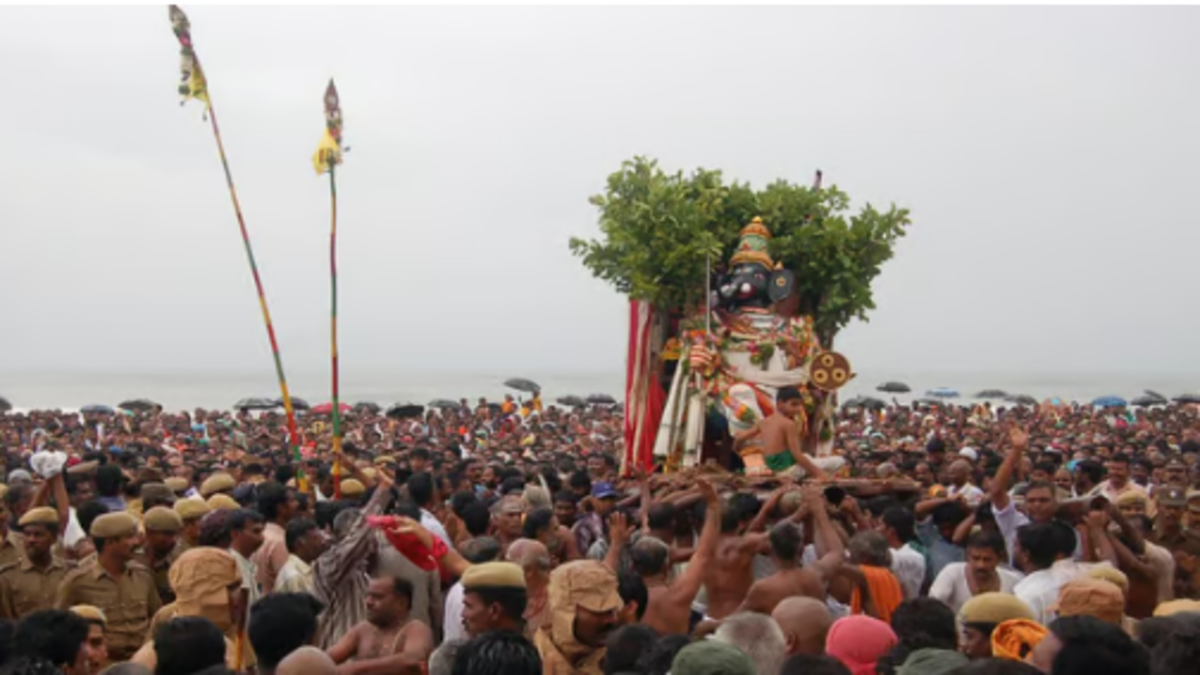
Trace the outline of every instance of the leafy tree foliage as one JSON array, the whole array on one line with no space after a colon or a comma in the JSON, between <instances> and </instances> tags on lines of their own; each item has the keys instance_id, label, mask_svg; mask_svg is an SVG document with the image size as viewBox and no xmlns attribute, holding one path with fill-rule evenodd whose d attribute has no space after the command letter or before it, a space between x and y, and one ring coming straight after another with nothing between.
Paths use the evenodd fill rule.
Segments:
<instances>
[{"instance_id":1,"label":"leafy tree foliage","mask_svg":"<svg viewBox=\"0 0 1200 675\"><path fill-rule=\"evenodd\" d=\"M875 307L870 284L893 254L894 245L910 222L908 210L892 205L884 212L868 204L856 213L850 213L848 196L835 186L819 188L777 180L757 192L746 183L726 183L720 171L697 169L689 175L663 172L656 161L637 156L608 177L606 193L589 199L599 209L600 240L571 239L570 248L597 277L611 283L618 292L651 302L662 309L678 311L701 302L704 296L706 260L710 255L715 273L729 258L737 244L741 228L759 215L773 235L771 251L774 260L797 274L798 312L812 316L823 346L830 347L837 332L855 318L867 320L867 312Z\"/></svg>"}]
</instances>

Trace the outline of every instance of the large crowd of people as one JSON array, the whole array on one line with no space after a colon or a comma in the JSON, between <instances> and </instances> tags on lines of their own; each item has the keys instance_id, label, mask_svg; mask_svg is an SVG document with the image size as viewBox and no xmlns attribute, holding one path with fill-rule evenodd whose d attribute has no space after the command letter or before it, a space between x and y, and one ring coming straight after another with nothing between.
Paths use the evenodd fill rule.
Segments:
<instances>
[{"instance_id":1,"label":"large crowd of people","mask_svg":"<svg viewBox=\"0 0 1200 675\"><path fill-rule=\"evenodd\" d=\"M845 459L841 473L816 480L794 473L750 477L711 464L672 470L624 467L621 409L607 406L547 407L537 399L452 405L399 420L367 406L345 412L341 456L335 456L329 417L302 414L299 443L290 444L285 417L277 412L164 410L0 413L0 446L5 454L0 521L0 673L211 675L237 673L292 675L615 675L1182 675L1200 673L1200 417L1194 405L1104 409L1068 404L1023 407L899 406L841 414L832 451Z\"/></svg>"}]
</instances>

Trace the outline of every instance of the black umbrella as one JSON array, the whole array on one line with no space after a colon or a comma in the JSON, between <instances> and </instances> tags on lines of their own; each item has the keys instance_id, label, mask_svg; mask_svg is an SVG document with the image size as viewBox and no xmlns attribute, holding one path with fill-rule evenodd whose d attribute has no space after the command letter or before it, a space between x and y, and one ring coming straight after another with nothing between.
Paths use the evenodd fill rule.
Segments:
<instances>
[{"instance_id":1,"label":"black umbrella","mask_svg":"<svg viewBox=\"0 0 1200 675\"><path fill-rule=\"evenodd\" d=\"M432 408L449 409L456 409L461 408L461 403L447 399L434 399L427 404Z\"/></svg>"},{"instance_id":2,"label":"black umbrella","mask_svg":"<svg viewBox=\"0 0 1200 675\"><path fill-rule=\"evenodd\" d=\"M13 408L12 404L6 399L0 396L0 413L8 412Z\"/></svg>"},{"instance_id":3,"label":"black umbrella","mask_svg":"<svg viewBox=\"0 0 1200 675\"><path fill-rule=\"evenodd\" d=\"M398 403L388 408L385 414L389 417L398 419L403 418L420 417L424 411L425 407L419 404L409 403Z\"/></svg>"},{"instance_id":4,"label":"black umbrella","mask_svg":"<svg viewBox=\"0 0 1200 675\"><path fill-rule=\"evenodd\" d=\"M1164 404L1168 402L1168 398L1160 393L1148 389L1144 391L1146 395L1145 398L1152 398L1156 399L1160 401Z\"/></svg>"},{"instance_id":5,"label":"black umbrella","mask_svg":"<svg viewBox=\"0 0 1200 675\"><path fill-rule=\"evenodd\" d=\"M892 381L881 384L876 387L877 391L889 393L906 393L911 392L911 388L906 383Z\"/></svg>"},{"instance_id":6,"label":"black umbrella","mask_svg":"<svg viewBox=\"0 0 1200 675\"><path fill-rule=\"evenodd\" d=\"M300 410L305 411L311 408L310 404L306 400L294 396L290 399L294 410ZM272 407L277 408L283 408L285 407L282 399L275 399L272 403Z\"/></svg>"},{"instance_id":7,"label":"black umbrella","mask_svg":"<svg viewBox=\"0 0 1200 675\"><path fill-rule=\"evenodd\" d=\"M1200 403L1200 394L1192 394L1188 393L1174 398L1173 400L1178 403L1191 404Z\"/></svg>"},{"instance_id":8,"label":"black umbrella","mask_svg":"<svg viewBox=\"0 0 1200 675\"><path fill-rule=\"evenodd\" d=\"M362 412L378 413L382 410L381 406L373 402L366 401L357 403L353 407L354 410Z\"/></svg>"},{"instance_id":9,"label":"black umbrella","mask_svg":"<svg viewBox=\"0 0 1200 675\"><path fill-rule=\"evenodd\" d=\"M536 383L531 380L522 378L512 378L504 382L505 386L516 390L531 393L539 392L542 388Z\"/></svg>"},{"instance_id":10,"label":"black umbrella","mask_svg":"<svg viewBox=\"0 0 1200 675\"><path fill-rule=\"evenodd\" d=\"M277 407L275 400L264 398L247 398L238 401L233 407L238 410L269 410Z\"/></svg>"},{"instance_id":11,"label":"black umbrella","mask_svg":"<svg viewBox=\"0 0 1200 675\"><path fill-rule=\"evenodd\" d=\"M1008 396L1005 400L1011 403L1028 406L1037 406L1038 404L1037 398L1027 395L1016 394Z\"/></svg>"},{"instance_id":12,"label":"black umbrella","mask_svg":"<svg viewBox=\"0 0 1200 675\"><path fill-rule=\"evenodd\" d=\"M1148 407L1158 405L1164 405L1168 402L1152 396L1142 396L1133 399L1130 403L1135 406L1142 407Z\"/></svg>"},{"instance_id":13,"label":"black umbrella","mask_svg":"<svg viewBox=\"0 0 1200 675\"><path fill-rule=\"evenodd\" d=\"M116 411L109 406L100 404L92 404L84 406L79 410L86 414L112 414Z\"/></svg>"},{"instance_id":14,"label":"black umbrella","mask_svg":"<svg viewBox=\"0 0 1200 675\"><path fill-rule=\"evenodd\" d=\"M864 408L876 410L882 409L886 407L886 403L879 399L866 396L860 396L849 399L842 404L842 408Z\"/></svg>"},{"instance_id":15,"label":"black umbrella","mask_svg":"<svg viewBox=\"0 0 1200 675\"><path fill-rule=\"evenodd\" d=\"M616 401L612 396L605 394L592 394L587 397L586 402L589 403L599 405L615 405Z\"/></svg>"},{"instance_id":16,"label":"black umbrella","mask_svg":"<svg viewBox=\"0 0 1200 675\"><path fill-rule=\"evenodd\" d=\"M976 394L974 398L983 399L1003 399L1007 398L1008 394L1002 390L996 389L986 389Z\"/></svg>"},{"instance_id":17,"label":"black umbrella","mask_svg":"<svg viewBox=\"0 0 1200 675\"><path fill-rule=\"evenodd\" d=\"M157 403L146 399L137 399L121 402L118 406L119 409L136 412L146 412L161 406Z\"/></svg>"},{"instance_id":18,"label":"black umbrella","mask_svg":"<svg viewBox=\"0 0 1200 675\"><path fill-rule=\"evenodd\" d=\"M564 406L577 407L581 407L586 405L587 401L581 397L572 395L568 395L557 398L556 402Z\"/></svg>"}]
</instances>

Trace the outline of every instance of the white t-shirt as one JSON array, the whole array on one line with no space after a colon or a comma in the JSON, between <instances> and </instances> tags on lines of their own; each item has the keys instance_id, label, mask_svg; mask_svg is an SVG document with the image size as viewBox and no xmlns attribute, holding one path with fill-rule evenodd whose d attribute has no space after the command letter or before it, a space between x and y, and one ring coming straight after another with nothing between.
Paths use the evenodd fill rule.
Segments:
<instances>
[{"instance_id":1,"label":"white t-shirt","mask_svg":"<svg viewBox=\"0 0 1200 675\"><path fill-rule=\"evenodd\" d=\"M461 582L457 582L445 595L443 622L443 642L448 642L452 640L467 638L462 622L462 616L464 593L464 588Z\"/></svg>"},{"instance_id":2,"label":"white t-shirt","mask_svg":"<svg viewBox=\"0 0 1200 675\"><path fill-rule=\"evenodd\" d=\"M964 495L965 499L967 505L973 508L979 506L985 498L985 494L983 490L969 482L960 487L952 485L948 488L947 493L949 497L954 498L960 494Z\"/></svg>"},{"instance_id":3,"label":"white t-shirt","mask_svg":"<svg viewBox=\"0 0 1200 675\"><path fill-rule=\"evenodd\" d=\"M1038 622L1046 626L1056 618L1055 608L1057 604L1059 592L1062 586L1076 579L1084 577L1091 569L1102 566L1112 567L1108 562L1094 563L1080 563L1070 559L1056 561L1049 569L1036 571L1028 575L1013 588L1013 594L1030 606Z\"/></svg>"},{"instance_id":4,"label":"white t-shirt","mask_svg":"<svg viewBox=\"0 0 1200 675\"><path fill-rule=\"evenodd\" d=\"M926 561L924 555L907 545L891 550L892 556L891 570L901 586L904 600L909 600L920 596L920 591L926 575Z\"/></svg>"},{"instance_id":5,"label":"white t-shirt","mask_svg":"<svg viewBox=\"0 0 1200 675\"><path fill-rule=\"evenodd\" d=\"M73 548L78 542L87 536L83 530L78 520L75 507L69 507L69 517L67 525L62 537L64 545L69 548Z\"/></svg>"},{"instance_id":6,"label":"white t-shirt","mask_svg":"<svg viewBox=\"0 0 1200 675\"><path fill-rule=\"evenodd\" d=\"M934 580L929 592L929 597L937 599L948 605L957 614L965 603L973 597L968 580L968 572L967 562L948 563ZM1000 579L1000 592L1012 594L1013 590L1025 577L1018 572L999 567L995 569Z\"/></svg>"}]
</instances>

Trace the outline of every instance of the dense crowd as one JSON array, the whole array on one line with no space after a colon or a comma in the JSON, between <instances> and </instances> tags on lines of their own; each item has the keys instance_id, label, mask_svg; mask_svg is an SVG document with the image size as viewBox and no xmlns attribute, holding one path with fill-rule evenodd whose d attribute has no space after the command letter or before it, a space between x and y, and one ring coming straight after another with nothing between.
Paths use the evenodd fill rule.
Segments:
<instances>
[{"instance_id":1,"label":"dense crowd","mask_svg":"<svg viewBox=\"0 0 1200 675\"><path fill-rule=\"evenodd\" d=\"M605 405L560 409L535 399L449 406L400 420L366 407L345 413L342 458L335 462L329 417L303 414L298 448L289 447L286 421L280 413L123 411L82 414L52 411L0 415L0 446L5 454L0 521L0 673L207 675L211 674L658 675L1036 675L1182 675L1200 672L1200 424L1194 405L1134 409L1048 404L1038 407L900 406L841 414L832 451L846 460L840 474L816 481L794 474L747 477L710 464L679 470L623 470L621 412Z\"/></svg>"}]
</instances>

